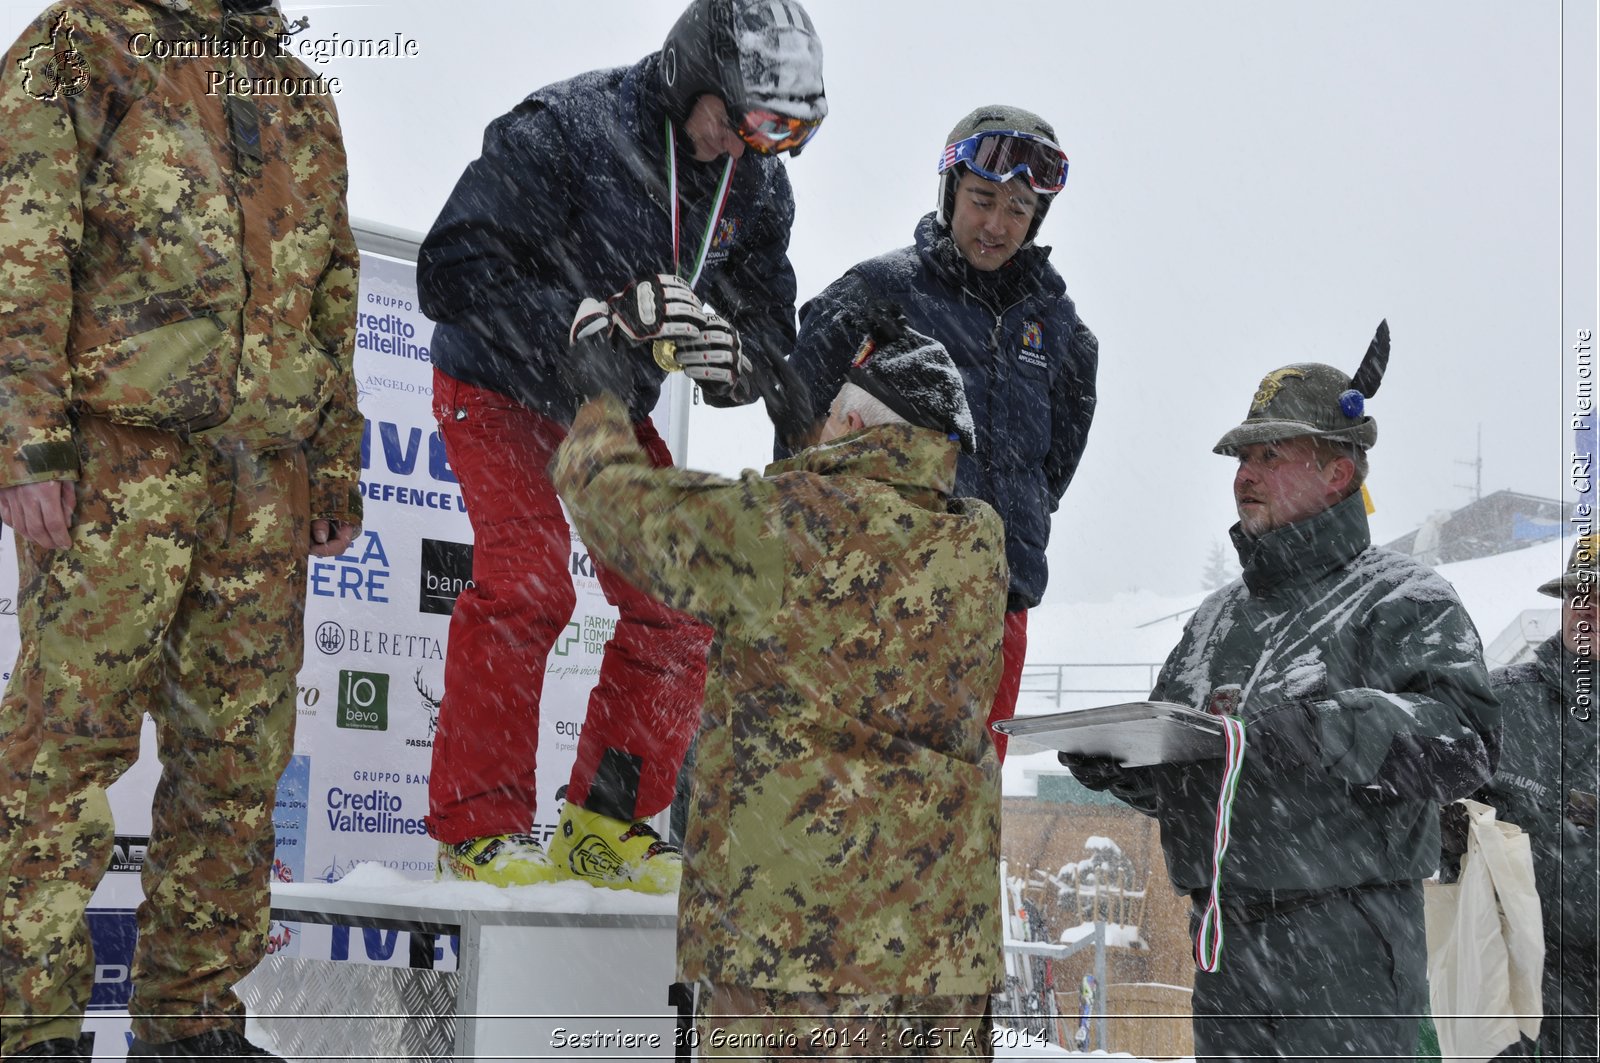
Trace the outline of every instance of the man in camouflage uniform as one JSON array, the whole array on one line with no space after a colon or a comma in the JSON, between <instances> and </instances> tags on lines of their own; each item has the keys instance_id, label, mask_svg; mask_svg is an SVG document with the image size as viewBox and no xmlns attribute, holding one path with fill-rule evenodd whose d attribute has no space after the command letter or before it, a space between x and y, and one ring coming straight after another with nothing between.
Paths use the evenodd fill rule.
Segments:
<instances>
[{"instance_id":1,"label":"man in camouflage uniform","mask_svg":"<svg viewBox=\"0 0 1600 1063\"><path fill-rule=\"evenodd\" d=\"M243 1007L230 990L265 954L275 786L292 750L307 554L338 555L359 532L359 419L351 370L358 263L346 212L346 161L332 101L299 91L317 79L301 62L277 58L282 17L263 0L71 0L47 8L5 55L0 96L0 363L0 516L18 535L20 653L0 710L0 872L6 877L0 933L0 1019L4 1056L86 1056L78 1033L95 972L84 911L110 860L115 830L106 790L137 757L143 715L154 717L163 769L154 801L133 968L133 1057L259 1056L243 1036ZM222 42L224 58L156 58L156 42ZM215 90L229 76L258 79L249 98Z\"/></svg>"},{"instance_id":2,"label":"man in camouflage uniform","mask_svg":"<svg viewBox=\"0 0 1600 1063\"><path fill-rule=\"evenodd\" d=\"M552 473L586 543L633 583L715 628L679 907L679 978L699 985L702 1053L748 1057L950 1054L989 1058L987 997L999 984L1001 944L994 875L999 853L998 761L984 723L998 682L1007 579L1001 519L985 502L952 498L958 445L972 446L972 423L958 374L944 347L885 318L862 347L816 447L733 482L685 470L653 468L633 436L623 405L608 394L583 405ZM577 390L593 395L604 386L588 379Z\"/></svg>"},{"instance_id":3,"label":"man in camouflage uniform","mask_svg":"<svg viewBox=\"0 0 1600 1063\"><path fill-rule=\"evenodd\" d=\"M1411 1057L1427 990L1421 881L1438 867L1438 807L1481 786L1491 773L1499 718L1474 627L1450 585L1428 567L1371 545L1362 487L1377 426L1363 408L1381 380L1390 341L1384 324L1354 378L1328 365L1301 362L1264 377L1244 422L1224 435L1214 450L1239 460L1233 490L1240 521L1230 531L1243 567L1242 578L1202 602L1162 669L1151 696L1243 719L1246 742L1218 895L1223 928L1219 968L1196 974L1193 1001L1197 1059ZM1196 931L1211 897L1222 759L1128 769L1108 759L1062 754L1075 776L1092 789L1107 790L1159 821L1169 877L1194 899Z\"/></svg>"}]
</instances>

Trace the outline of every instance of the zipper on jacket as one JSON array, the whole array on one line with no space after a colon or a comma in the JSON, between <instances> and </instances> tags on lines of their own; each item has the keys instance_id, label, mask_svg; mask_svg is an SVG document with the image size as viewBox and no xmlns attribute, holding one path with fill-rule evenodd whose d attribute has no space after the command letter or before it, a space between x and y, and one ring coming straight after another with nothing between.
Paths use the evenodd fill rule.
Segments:
<instances>
[{"instance_id":1,"label":"zipper on jacket","mask_svg":"<svg viewBox=\"0 0 1600 1063\"><path fill-rule=\"evenodd\" d=\"M1001 354L1000 340L1006 314L1027 301L1027 295L998 311L985 299L963 284L962 289L964 294L994 315L995 321L989 340L989 347L997 356ZM1002 385L1009 387L1009 368L1003 357L997 357L992 364L985 370L995 390L1000 391ZM986 445L976 458L985 469L992 472L993 468L987 457ZM1009 514L1008 509L1003 515Z\"/></svg>"},{"instance_id":2,"label":"zipper on jacket","mask_svg":"<svg viewBox=\"0 0 1600 1063\"><path fill-rule=\"evenodd\" d=\"M994 315L995 321L989 340L989 348L997 353L1001 352L1000 339L1004 323L1004 316L1027 301L1027 295L998 311L984 298L963 285L962 290L967 296Z\"/></svg>"}]
</instances>

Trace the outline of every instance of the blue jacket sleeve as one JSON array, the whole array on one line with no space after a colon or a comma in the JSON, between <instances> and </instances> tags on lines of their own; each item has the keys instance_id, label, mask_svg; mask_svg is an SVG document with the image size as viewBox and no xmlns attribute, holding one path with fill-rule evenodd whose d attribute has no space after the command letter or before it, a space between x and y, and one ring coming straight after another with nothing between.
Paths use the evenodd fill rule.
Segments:
<instances>
[{"instance_id":1,"label":"blue jacket sleeve","mask_svg":"<svg viewBox=\"0 0 1600 1063\"><path fill-rule=\"evenodd\" d=\"M791 365L811 391L813 427L817 429L826 418L834 397L843 383L860 340L851 323L855 315L866 306L871 296L868 285L853 269L801 307L799 336L790 359ZM779 440L773 450L778 459L789 457L791 453Z\"/></svg>"},{"instance_id":2,"label":"blue jacket sleeve","mask_svg":"<svg viewBox=\"0 0 1600 1063\"><path fill-rule=\"evenodd\" d=\"M554 353L565 351L571 319L582 296L566 284L561 235L569 230L570 191L561 184L571 169L558 162L571 158L555 116L537 100L530 100L495 121L486 129L482 155L467 167L419 250L417 278L420 306L428 318L472 331L509 360L548 364Z\"/></svg>"},{"instance_id":3,"label":"blue jacket sleeve","mask_svg":"<svg viewBox=\"0 0 1600 1063\"><path fill-rule=\"evenodd\" d=\"M1098 340L1082 319L1077 319L1067 364L1054 383L1051 406L1051 447L1044 463L1051 511L1057 508L1079 465L1097 403L1096 382L1098 363Z\"/></svg>"}]
</instances>

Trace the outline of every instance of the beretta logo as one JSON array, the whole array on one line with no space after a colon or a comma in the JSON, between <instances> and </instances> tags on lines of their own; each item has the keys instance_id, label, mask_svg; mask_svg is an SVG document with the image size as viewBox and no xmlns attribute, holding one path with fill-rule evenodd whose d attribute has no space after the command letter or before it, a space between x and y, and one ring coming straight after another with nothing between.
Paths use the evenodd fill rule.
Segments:
<instances>
[{"instance_id":1,"label":"beretta logo","mask_svg":"<svg viewBox=\"0 0 1600 1063\"><path fill-rule=\"evenodd\" d=\"M425 538L421 540L421 569L419 610L424 613L451 615L460 592L474 585L471 578L473 554L473 545Z\"/></svg>"},{"instance_id":2,"label":"beretta logo","mask_svg":"<svg viewBox=\"0 0 1600 1063\"><path fill-rule=\"evenodd\" d=\"M343 650L345 643L345 635L344 628L336 622L331 620L322 622L316 630L315 639L318 649L323 653L329 655L337 654Z\"/></svg>"}]
</instances>

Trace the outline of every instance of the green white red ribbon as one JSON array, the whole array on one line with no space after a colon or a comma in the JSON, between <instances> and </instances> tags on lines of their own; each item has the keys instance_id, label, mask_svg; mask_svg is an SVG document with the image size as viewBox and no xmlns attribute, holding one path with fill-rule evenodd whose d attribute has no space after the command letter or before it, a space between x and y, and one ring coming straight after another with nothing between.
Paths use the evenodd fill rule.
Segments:
<instances>
[{"instance_id":1,"label":"green white red ribbon","mask_svg":"<svg viewBox=\"0 0 1600 1063\"><path fill-rule=\"evenodd\" d=\"M1222 865L1229 844L1231 817L1246 749L1245 725L1239 717L1223 716L1221 720L1224 729L1225 747L1224 771L1217 802L1213 847L1213 868L1208 901L1195 942L1195 956L1198 969L1210 973L1217 971L1220 967L1224 935L1223 917L1220 903Z\"/></svg>"},{"instance_id":2,"label":"green white red ribbon","mask_svg":"<svg viewBox=\"0 0 1600 1063\"><path fill-rule=\"evenodd\" d=\"M685 277L680 262L680 203L678 194L674 128L670 119L666 118L666 127L669 197L671 204L671 219L673 246L673 271L687 281L691 289L696 286L706 263L716 226L725 208L736 160L730 153L725 166L715 200L715 205L709 216L692 274Z\"/></svg>"}]
</instances>

